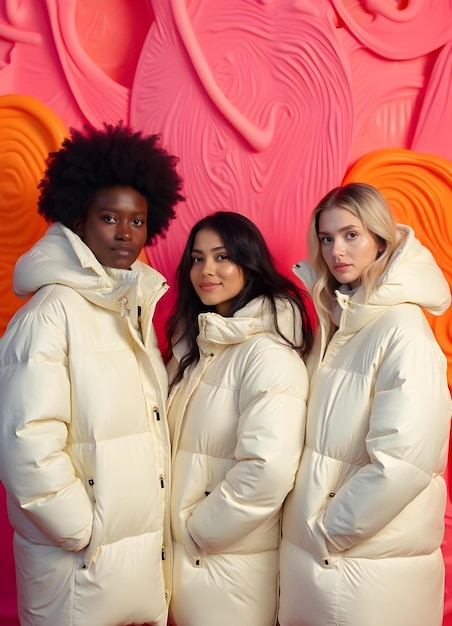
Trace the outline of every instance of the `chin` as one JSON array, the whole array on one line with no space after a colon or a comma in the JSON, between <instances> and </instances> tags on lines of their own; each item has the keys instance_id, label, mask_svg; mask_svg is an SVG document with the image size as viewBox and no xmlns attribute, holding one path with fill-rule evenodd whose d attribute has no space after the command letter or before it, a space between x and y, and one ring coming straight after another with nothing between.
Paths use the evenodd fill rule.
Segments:
<instances>
[{"instance_id":1,"label":"chin","mask_svg":"<svg viewBox=\"0 0 452 626\"><path fill-rule=\"evenodd\" d=\"M132 263L127 264L123 264L113 263L115 264L107 263L102 263L105 267L109 267L113 269L125 270L129 270L132 264Z\"/></svg>"}]
</instances>

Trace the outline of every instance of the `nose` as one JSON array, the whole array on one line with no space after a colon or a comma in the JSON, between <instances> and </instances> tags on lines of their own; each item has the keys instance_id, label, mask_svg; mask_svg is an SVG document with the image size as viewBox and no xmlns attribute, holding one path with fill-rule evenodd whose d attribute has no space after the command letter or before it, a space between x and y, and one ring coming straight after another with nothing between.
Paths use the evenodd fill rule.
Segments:
<instances>
[{"instance_id":1,"label":"nose","mask_svg":"<svg viewBox=\"0 0 452 626\"><path fill-rule=\"evenodd\" d=\"M116 239L120 240L129 241L132 239L132 234L131 227L129 223L125 223L121 222L118 225L116 232Z\"/></svg>"},{"instance_id":2,"label":"nose","mask_svg":"<svg viewBox=\"0 0 452 626\"><path fill-rule=\"evenodd\" d=\"M336 238L333 243L332 254L333 252L333 257L339 258L340 257L344 254L344 247L343 242L340 238Z\"/></svg>"},{"instance_id":3,"label":"nose","mask_svg":"<svg viewBox=\"0 0 452 626\"><path fill-rule=\"evenodd\" d=\"M214 266L212 261L208 259L207 258L204 262L202 269L202 276L210 276L214 274Z\"/></svg>"}]
</instances>

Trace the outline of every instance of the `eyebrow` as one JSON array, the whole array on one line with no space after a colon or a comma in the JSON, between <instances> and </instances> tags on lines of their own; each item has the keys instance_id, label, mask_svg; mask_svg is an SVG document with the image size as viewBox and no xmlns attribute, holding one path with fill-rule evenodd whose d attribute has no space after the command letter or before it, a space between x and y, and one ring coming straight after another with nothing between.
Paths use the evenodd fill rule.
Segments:
<instances>
[{"instance_id":1,"label":"eyebrow","mask_svg":"<svg viewBox=\"0 0 452 626\"><path fill-rule=\"evenodd\" d=\"M352 229L358 229L361 227L358 225L350 224L339 229L338 232L341 232L339 233ZM318 233L318 235L326 235L331 234L327 231L323 231L319 230Z\"/></svg>"},{"instance_id":2,"label":"eyebrow","mask_svg":"<svg viewBox=\"0 0 452 626\"><path fill-rule=\"evenodd\" d=\"M95 208L98 213L107 212L111 214L116 214L122 211L120 207L105 204ZM128 213L135 218L138 216L147 216L149 212L141 209L133 209Z\"/></svg>"},{"instance_id":3,"label":"eyebrow","mask_svg":"<svg viewBox=\"0 0 452 626\"><path fill-rule=\"evenodd\" d=\"M221 250L226 250L226 247L224 246L219 246L211 249L210 251L213 252ZM191 252L192 254L195 253L203 253L204 251L202 250L193 248Z\"/></svg>"}]
</instances>

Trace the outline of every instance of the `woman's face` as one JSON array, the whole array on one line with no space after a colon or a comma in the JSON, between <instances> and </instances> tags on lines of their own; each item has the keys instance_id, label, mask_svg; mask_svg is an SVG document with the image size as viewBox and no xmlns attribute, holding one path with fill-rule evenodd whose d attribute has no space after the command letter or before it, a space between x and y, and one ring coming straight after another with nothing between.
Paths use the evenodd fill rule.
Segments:
<instances>
[{"instance_id":1,"label":"woman's face","mask_svg":"<svg viewBox=\"0 0 452 626\"><path fill-rule=\"evenodd\" d=\"M245 275L243 269L230 260L222 239L216 231L206 228L199 230L195 237L192 252L192 264L190 272L190 278L196 293L204 305L216 307L216 311L223 316L227 316L235 299L245 286Z\"/></svg>"},{"instance_id":2,"label":"woman's face","mask_svg":"<svg viewBox=\"0 0 452 626\"><path fill-rule=\"evenodd\" d=\"M363 224L361 220L348 210L336 207L323 210L319 215L318 228L318 235L320 242L322 256L330 272L340 284L349 284L351 288L356 288L360 283L363 273L376 259L378 255L384 248L375 237Z\"/></svg>"},{"instance_id":3,"label":"woman's face","mask_svg":"<svg viewBox=\"0 0 452 626\"><path fill-rule=\"evenodd\" d=\"M102 265L119 269L127 269L135 262L144 246L147 238L147 220L148 208L146 198L133 188L116 186L99 190L94 196L93 200L88 209L84 220L76 222L74 229L88 246Z\"/></svg>"}]
</instances>

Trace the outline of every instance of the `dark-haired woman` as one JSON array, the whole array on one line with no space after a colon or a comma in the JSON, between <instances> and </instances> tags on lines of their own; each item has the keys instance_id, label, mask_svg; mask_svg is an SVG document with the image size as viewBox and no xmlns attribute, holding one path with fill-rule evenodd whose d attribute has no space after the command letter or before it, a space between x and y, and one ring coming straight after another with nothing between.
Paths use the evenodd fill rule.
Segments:
<instances>
[{"instance_id":1,"label":"dark-haired woman","mask_svg":"<svg viewBox=\"0 0 452 626\"><path fill-rule=\"evenodd\" d=\"M276 619L278 592L278 559L281 507L293 484L303 444L308 383L303 359L309 351L312 341L312 331L303 298L295 285L277 271L260 231L250 220L234 212L218 212L199 221L192 229L177 272L178 300L168 326L168 338L174 354L169 366L171 387L168 414L172 444L172 488L171 519L174 555L173 592L170 610L172 622L178 626L229 626L233 625L274 626Z\"/></svg>"},{"instance_id":2,"label":"dark-haired woman","mask_svg":"<svg viewBox=\"0 0 452 626\"><path fill-rule=\"evenodd\" d=\"M65 139L60 150L50 155L40 188L39 211L51 225L42 239L16 263L14 278L15 293L32 298L14 315L0 344L0 477L7 491L9 518L15 530L14 541L20 622L22 626L118 626L143 623L166 626L170 590L169 491L166 480L169 475L169 436L165 416L168 386L167 373L158 348L152 321L156 303L168 288L161 274L137 259L144 245L166 230L180 199L181 181L175 169L177 160L160 147L157 135L145 136L120 124L97 129L88 126ZM161 559L164 545L168 558Z\"/></svg>"}]
</instances>

